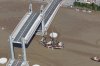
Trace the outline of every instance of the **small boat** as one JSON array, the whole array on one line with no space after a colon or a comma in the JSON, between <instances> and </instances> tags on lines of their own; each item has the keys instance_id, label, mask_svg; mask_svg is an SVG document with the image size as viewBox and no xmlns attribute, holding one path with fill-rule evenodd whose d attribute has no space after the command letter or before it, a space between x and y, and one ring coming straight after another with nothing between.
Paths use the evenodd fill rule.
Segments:
<instances>
[{"instance_id":1,"label":"small boat","mask_svg":"<svg viewBox=\"0 0 100 66\"><path fill-rule=\"evenodd\" d=\"M64 46L63 42L59 42L56 38L57 38L58 34L54 32L50 33L50 38L51 40L47 42L46 38L47 39L44 35L42 38L40 42L43 46L47 48L58 49L64 48Z\"/></svg>"},{"instance_id":2,"label":"small boat","mask_svg":"<svg viewBox=\"0 0 100 66\"><path fill-rule=\"evenodd\" d=\"M92 57L91 60L95 61L100 62L100 57L96 56L94 57Z\"/></svg>"}]
</instances>

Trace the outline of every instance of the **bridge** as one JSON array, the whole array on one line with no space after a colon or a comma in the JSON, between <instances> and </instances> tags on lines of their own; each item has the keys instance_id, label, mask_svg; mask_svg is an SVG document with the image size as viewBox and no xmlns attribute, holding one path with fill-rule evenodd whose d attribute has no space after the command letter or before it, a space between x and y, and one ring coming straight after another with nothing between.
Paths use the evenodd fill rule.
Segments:
<instances>
[{"instance_id":1,"label":"bridge","mask_svg":"<svg viewBox=\"0 0 100 66\"><path fill-rule=\"evenodd\" d=\"M30 0L29 9L29 10L24 16L18 24L12 33L9 37L10 46L11 56L9 60L9 61L6 66L29 66L29 65L26 58L26 53L25 44L28 44L34 34L37 32L38 35L42 35L43 36L44 34L48 29L53 19L56 14L62 3L62 0L51 0L51 1L43 10L43 6L41 6L41 8L40 12L34 13L32 10L32 1ZM15 44L19 44L22 45L22 58L21 60L15 59L14 55L14 51L13 47L14 49L13 45Z\"/></svg>"}]
</instances>

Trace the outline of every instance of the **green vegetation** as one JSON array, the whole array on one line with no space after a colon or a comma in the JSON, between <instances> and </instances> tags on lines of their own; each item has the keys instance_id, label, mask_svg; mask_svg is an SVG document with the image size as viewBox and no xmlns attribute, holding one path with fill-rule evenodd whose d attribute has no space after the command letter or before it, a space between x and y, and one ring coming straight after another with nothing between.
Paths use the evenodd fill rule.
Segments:
<instances>
[{"instance_id":1,"label":"green vegetation","mask_svg":"<svg viewBox=\"0 0 100 66\"><path fill-rule=\"evenodd\" d=\"M93 3L90 4L86 3L74 2L74 6L85 8L93 10L100 11L100 6L97 5Z\"/></svg>"}]
</instances>

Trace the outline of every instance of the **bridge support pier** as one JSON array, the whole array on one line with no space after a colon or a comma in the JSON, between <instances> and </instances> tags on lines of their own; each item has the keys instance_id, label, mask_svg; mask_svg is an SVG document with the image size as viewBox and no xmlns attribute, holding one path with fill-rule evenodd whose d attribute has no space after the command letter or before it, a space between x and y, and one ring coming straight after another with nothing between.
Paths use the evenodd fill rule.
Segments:
<instances>
[{"instance_id":1,"label":"bridge support pier","mask_svg":"<svg viewBox=\"0 0 100 66\"><path fill-rule=\"evenodd\" d=\"M10 58L7 64L5 65L8 66L12 66L12 65L15 60L14 56L14 52L13 41L12 43L13 40L11 36L9 36L9 40L10 52Z\"/></svg>"},{"instance_id":2,"label":"bridge support pier","mask_svg":"<svg viewBox=\"0 0 100 66\"><path fill-rule=\"evenodd\" d=\"M29 12L32 12L32 0L29 0Z\"/></svg>"},{"instance_id":3,"label":"bridge support pier","mask_svg":"<svg viewBox=\"0 0 100 66\"><path fill-rule=\"evenodd\" d=\"M10 46L11 55L11 59L14 60L15 59L14 56L14 49L12 41L13 41L11 35L9 38L9 39L10 44L9 42Z\"/></svg>"},{"instance_id":4,"label":"bridge support pier","mask_svg":"<svg viewBox=\"0 0 100 66\"><path fill-rule=\"evenodd\" d=\"M23 61L26 61L26 53L25 44L25 40L26 39L22 38L22 51Z\"/></svg>"},{"instance_id":5,"label":"bridge support pier","mask_svg":"<svg viewBox=\"0 0 100 66\"><path fill-rule=\"evenodd\" d=\"M25 44L25 40L26 39L22 38L22 59L23 61L21 66L29 66L29 65L26 58L26 49Z\"/></svg>"},{"instance_id":6,"label":"bridge support pier","mask_svg":"<svg viewBox=\"0 0 100 66\"><path fill-rule=\"evenodd\" d=\"M42 36L46 35L45 34L45 25L43 20L42 22Z\"/></svg>"}]
</instances>

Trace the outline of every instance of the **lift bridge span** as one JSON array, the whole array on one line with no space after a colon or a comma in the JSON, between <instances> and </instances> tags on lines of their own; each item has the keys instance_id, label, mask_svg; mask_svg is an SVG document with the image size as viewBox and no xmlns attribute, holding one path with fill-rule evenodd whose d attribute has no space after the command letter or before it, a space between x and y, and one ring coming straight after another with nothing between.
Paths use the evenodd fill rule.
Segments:
<instances>
[{"instance_id":1,"label":"lift bridge span","mask_svg":"<svg viewBox=\"0 0 100 66\"><path fill-rule=\"evenodd\" d=\"M62 0L51 0L51 2L43 9L41 8L40 12L34 13L32 10L32 5L31 0L29 6L29 10L24 16L16 27L12 33L9 38L10 46L11 56L9 60L9 61L6 66L29 66L29 65L26 58L26 53L25 44L28 44L34 34L37 32L37 34L41 34L43 35L45 30L46 31L47 31L53 19L56 14L62 3ZM15 59L14 54L13 44L21 44L22 46L22 54L23 52L22 58L21 60Z\"/></svg>"}]
</instances>

